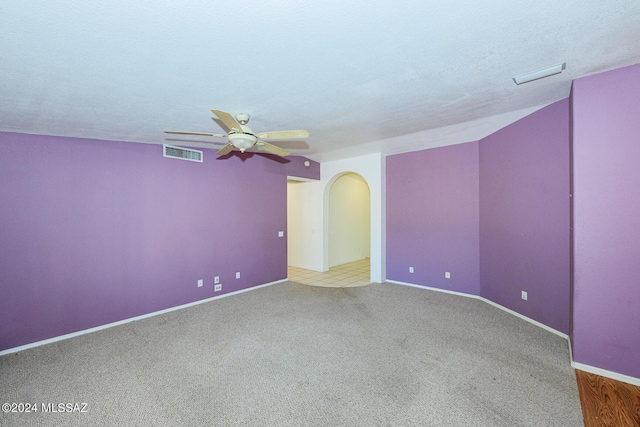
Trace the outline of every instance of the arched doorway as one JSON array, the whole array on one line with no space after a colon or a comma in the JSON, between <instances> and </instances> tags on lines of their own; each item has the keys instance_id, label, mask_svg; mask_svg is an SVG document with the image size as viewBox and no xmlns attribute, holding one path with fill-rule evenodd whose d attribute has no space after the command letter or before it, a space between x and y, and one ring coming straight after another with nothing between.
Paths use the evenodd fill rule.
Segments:
<instances>
[{"instance_id":1,"label":"arched doorway","mask_svg":"<svg viewBox=\"0 0 640 427\"><path fill-rule=\"evenodd\" d=\"M346 287L367 286L371 281L371 197L369 185L361 175L353 172L340 172L329 180L324 188L324 205L322 209L324 213L324 245L323 268L318 271L296 266L294 262L301 266L304 252L295 246L298 242L291 242L289 246L296 254L291 253L289 257L288 278L295 282L314 286L331 287ZM303 206L308 207L308 203L301 203L305 198L305 185L291 182L288 186L288 199L289 203L288 228L289 236L304 233L303 227L299 230L296 223L308 220L308 215L300 215L297 208Z\"/></svg>"},{"instance_id":2,"label":"arched doorway","mask_svg":"<svg viewBox=\"0 0 640 427\"><path fill-rule=\"evenodd\" d=\"M328 197L328 259L330 268L368 259L370 258L371 222L370 189L365 179L357 173L348 172L339 175L330 185Z\"/></svg>"},{"instance_id":3,"label":"arched doorway","mask_svg":"<svg viewBox=\"0 0 640 427\"><path fill-rule=\"evenodd\" d=\"M346 173L354 173L362 177L366 182L369 190L370 204L370 267L367 283L383 283L386 275L385 266L385 220L384 157L380 152L359 157L321 163L321 179L310 181L294 186L288 198L292 208L288 212L288 239L297 238L296 246L290 244L289 251L296 250L295 254L290 252L289 262L291 266L304 270L304 274L323 274L329 272L329 198L331 187L336 180ZM297 220L297 225L293 226L293 220Z\"/></svg>"}]
</instances>

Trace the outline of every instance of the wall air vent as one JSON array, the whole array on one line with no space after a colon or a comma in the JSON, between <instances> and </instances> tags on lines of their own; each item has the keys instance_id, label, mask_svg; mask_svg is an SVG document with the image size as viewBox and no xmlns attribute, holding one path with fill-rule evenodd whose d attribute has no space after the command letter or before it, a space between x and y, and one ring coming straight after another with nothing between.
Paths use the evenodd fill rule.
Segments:
<instances>
[{"instance_id":1,"label":"wall air vent","mask_svg":"<svg viewBox=\"0 0 640 427\"><path fill-rule=\"evenodd\" d=\"M203 162L203 152L198 150L189 149L163 144L163 156L166 157L184 160L199 162Z\"/></svg>"}]
</instances>

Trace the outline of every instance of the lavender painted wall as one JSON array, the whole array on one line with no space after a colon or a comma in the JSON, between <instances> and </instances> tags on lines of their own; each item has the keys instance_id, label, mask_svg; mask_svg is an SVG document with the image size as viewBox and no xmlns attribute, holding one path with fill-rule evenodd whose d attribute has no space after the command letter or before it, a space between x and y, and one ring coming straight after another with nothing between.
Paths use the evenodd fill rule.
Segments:
<instances>
[{"instance_id":1,"label":"lavender painted wall","mask_svg":"<svg viewBox=\"0 0 640 427\"><path fill-rule=\"evenodd\" d=\"M573 214L574 236L574 293L572 346L574 361L635 377L640 379L640 104L640 64L575 80L572 88L573 114L573 160L574 196Z\"/></svg>"},{"instance_id":2,"label":"lavender painted wall","mask_svg":"<svg viewBox=\"0 0 640 427\"><path fill-rule=\"evenodd\" d=\"M217 160L212 150L204 150L204 164L164 158L161 145L154 145L5 133L0 133L0 183L0 350L14 347L214 296L213 276L220 276L225 293L287 278L286 238L278 238L278 231L286 231L286 186L287 164L256 155ZM197 279L204 279L204 287L196 287ZM241 279L235 279L235 271L241 272Z\"/></svg>"},{"instance_id":3,"label":"lavender painted wall","mask_svg":"<svg viewBox=\"0 0 640 427\"><path fill-rule=\"evenodd\" d=\"M479 291L479 249L478 142L463 144L390 156L386 158L387 279L477 295ZM451 279L445 279L444 271L451 271ZM409 266L414 266L414 274L409 273Z\"/></svg>"},{"instance_id":4,"label":"lavender painted wall","mask_svg":"<svg viewBox=\"0 0 640 427\"><path fill-rule=\"evenodd\" d=\"M316 180L320 180L320 163L301 156L287 156L287 163L284 164L285 170L285 174L288 176ZM305 166L305 161L309 161L309 166Z\"/></svg>"},{"instance_id":5,"label":"lavender painted wall","mask_svg":"<svg viewBox=\"0 0 640 427\"><path fill-rule=\"evenodd\" d=\"M480 294L486 298L564 333L569 333L570 287L570 235L569 100L565 99L550 105L504 128L480 141L479 155L480 165ZM528 301L521 300L521 291L528 291Z\"/></svg>"}]
</instances>

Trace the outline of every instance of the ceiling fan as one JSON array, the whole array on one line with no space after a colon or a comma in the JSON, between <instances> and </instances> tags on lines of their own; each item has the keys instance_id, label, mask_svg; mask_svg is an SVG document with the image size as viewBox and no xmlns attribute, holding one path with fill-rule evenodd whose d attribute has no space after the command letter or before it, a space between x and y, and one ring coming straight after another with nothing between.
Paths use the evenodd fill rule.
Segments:
<instances>
[{"instance_id":1,"label":"ceiling fan","mask_svg":"<svg viewBox=\"0 0 640 427\"><path fill-rule=\"evenodd\" d=\"M235 118L229 113L224 111L212 109L211 111L216 115L222 124L221 126L227 133L221 134L197 132L177 131L163 131L168 134L208 136L227 138L229 142L223 147L217 151L216 155L225 155L234 150L240 151L243 153L248 150L255 151L253 147L283 157L291 153L277 146L262 140L304 139L309 137L309 133L305 130L290 130L255 133L247 126L250 116L245 113L236 114Z\"/></svg>"}]
</instances>

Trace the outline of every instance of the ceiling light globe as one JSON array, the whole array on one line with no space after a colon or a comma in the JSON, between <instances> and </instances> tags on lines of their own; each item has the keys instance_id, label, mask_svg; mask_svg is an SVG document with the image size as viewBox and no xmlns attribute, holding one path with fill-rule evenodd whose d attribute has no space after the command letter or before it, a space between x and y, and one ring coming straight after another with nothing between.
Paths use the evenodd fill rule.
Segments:
<instances>
[{"instance_id":1,"label":"ceiling light globe","mask_svg":"<svg viewBox=\"0 0 640 427\"><path fill-rule=\"evenodd\" d=\"M247 149L251 148L256 143L257 139L255 136L248 134L230 134L229 137L230 142L238 149L243 152Z\"/></svg>"}]
</instances>

